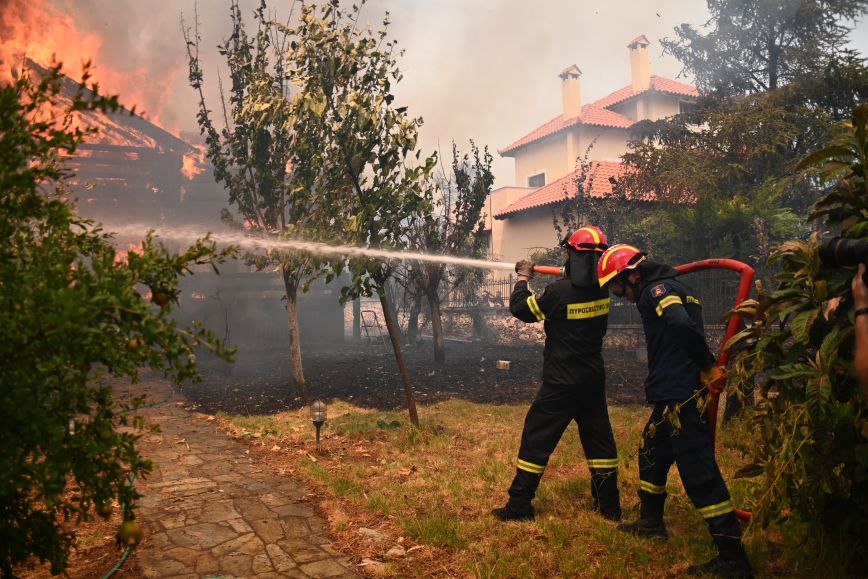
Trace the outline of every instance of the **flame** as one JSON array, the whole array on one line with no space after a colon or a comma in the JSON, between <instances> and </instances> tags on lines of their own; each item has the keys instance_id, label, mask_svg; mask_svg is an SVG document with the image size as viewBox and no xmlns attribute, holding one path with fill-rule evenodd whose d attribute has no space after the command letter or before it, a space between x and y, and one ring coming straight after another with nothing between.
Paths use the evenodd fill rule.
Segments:
<instances>
[{"instance_id":1,"label":"flame","mask_svg":"<svg viewBox=\"0 0 868 579\"><path fill-rule=\"evenodd\" d=\"M79 27L71 16L63 12L47 0L2 0L0 11L0 82L8 82L13 79L11 70L21 68L24 56L44 66L59 61L64 63L64 72L74 79L78 79L80 69L85 62L92 61L92 82L99 83L101 92L119 95L122 103L148 112L142 116L178 137L179 130L160 121L160 117L172 104L173 83L169 81L178 71L179 64L153 71L148 65L119 70L107 65L101 55L104 45L102 37L96 32Z\"/></svg>"},{"instance_id":2,"label":"flame","mask_svg":"<svg viewBox=\"0 0 868 579\"><path fill-rule=\"evenodd\" d=\"M190 150L184 155L182 165L182 172L186 179L191 181L204 172L206 168L206 150L205 145L192 145Z\"/></svg>"},{"instance_id":3,"label":"flame","mask_svg":"<svg viewBox=\"0 0 868 579\"><path fill-rule=\"evenodd\" d=\"M114 263L119 264L127 264L129 259L129 254L133 253L140 256L144 254L144 250L141 244L132 243L128 243L126 249L116 248Z\"/></svg>"}]
</instances>

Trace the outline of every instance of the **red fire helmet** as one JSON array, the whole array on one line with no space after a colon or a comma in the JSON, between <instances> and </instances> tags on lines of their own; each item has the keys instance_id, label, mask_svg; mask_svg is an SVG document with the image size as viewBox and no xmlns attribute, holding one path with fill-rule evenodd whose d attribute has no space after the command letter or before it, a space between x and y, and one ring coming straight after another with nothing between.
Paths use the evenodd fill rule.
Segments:
<instances>
[{"instance_id":1,"label":"red fire helmet","mask_svg":"<svg viewBox=\"0 0 868 579\"><path fill-rule=\"evenodd\" d=\"M586 226L576 230L561 242L561 246L566 247L571 247L578 251L591 251L602 252L607 249L608 245L605 235L601 229L595 226Z\"/></svg>"},{"instance_id":2,"label":"red fire helmet","mask_svg":"<svg viewBox=\"0 0 868 579\"><path fill-rule=\"evenodd\" d=\"M646 255L640 250L632 245L624 244L616 244L604 251L597 265L597 270L600 286L604 287L619 274L627 270L635 269L638 264L645 260Z\"/></svg>"}]
</instances>

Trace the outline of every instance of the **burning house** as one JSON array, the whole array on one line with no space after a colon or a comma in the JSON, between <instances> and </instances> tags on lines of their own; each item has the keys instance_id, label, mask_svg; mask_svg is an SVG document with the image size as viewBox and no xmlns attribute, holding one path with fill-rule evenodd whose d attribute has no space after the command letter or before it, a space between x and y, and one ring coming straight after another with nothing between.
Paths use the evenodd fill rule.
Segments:
<instances>
[{"instance_id":1,"label":"burning house","mask_svg":"<svg viewBox=\"0 0 868 579\"><path fill-rule=\"evenodd\" d=\"M79 214L104 224L106 231L124 231L115 237L119 249L125 252L138 244L149 228L155 228L165 244L174 250L181 249L166 232L179 228L204 232L223 229L220 214L227 203L227 193L213 178L201 145L193 145L146 119L126 111L111 113L88 111L80 114L76 120L81 126L99 129L65 161L74 176L71 182ZM243 362L245 350L284 349L289 340L287 318L283 300L285 293L281 277L270 271L257 272L239 261L223 265L219 276L209 268L185 278L177 315L182 322L201 321L231 345L239 347L239 359ZM299 323L303 343L338 343L344 339L343 307L338 303L339 281L326 286L322 284L299 296ZM60 100L70 100L79 86L70 79L64 79ZM28 59L25 64L33 75L47 75L46 67Z\"/></svg>"}]
</instances>

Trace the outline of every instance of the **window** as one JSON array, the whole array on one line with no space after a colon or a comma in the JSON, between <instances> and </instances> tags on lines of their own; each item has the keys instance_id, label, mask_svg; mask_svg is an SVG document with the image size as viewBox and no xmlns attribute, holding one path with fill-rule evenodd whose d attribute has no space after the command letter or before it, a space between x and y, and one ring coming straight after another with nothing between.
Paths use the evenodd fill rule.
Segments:
<instances>
[{"instance_id":1,"label":"window","mask_svg":"<svg viewBox=\"0 0 868 579\"><path fill-rule=\"evenodd\" d=\"M689 113L694 111L696 107L696 103L692 102L684 101L679 101L679 114L684 114Z\"/></svg>"},{"instance_id":2,"label":"window","mask_svg":"<svg viewBox=\"0 0 868 579\"><path fill-rule=\"evenodd\" d=\"M545 177L545 173L543 172L528 177L527 181L528 187L538 188L544 186L546 183Z\"/></svg>"}]
</instances>

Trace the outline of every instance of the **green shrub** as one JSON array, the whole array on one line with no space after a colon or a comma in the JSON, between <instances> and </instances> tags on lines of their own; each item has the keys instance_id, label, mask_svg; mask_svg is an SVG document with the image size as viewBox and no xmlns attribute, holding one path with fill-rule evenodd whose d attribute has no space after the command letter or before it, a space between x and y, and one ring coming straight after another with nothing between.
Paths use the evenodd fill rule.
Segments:
<instances>
[{"instance_id":1,"label":"green shrub","mask_svg":"<svg viewBox=\"0 0 868 579\"><path fill-rule=\"evenodd\" d=\"M779 263L778 288L741 308L754 322L733 339L749 345L736 359L737 380L744 383L756 377L762 399L758 404L755 423L761 443L755 447L753 472L763 472L754 508L754 519L763 526L793 518L804 523L810 542L806 552L818 562L831 557L852 571L865 568L868 556L868 424L865 400L852 374L853 340L853 307L848 301L852 269L823 266L818 255L819 238L816 234L807 241L790 241L778 247L771 258ZM798 166L803 170L815 169L817 178L829 184L826 194L813 206L812 219L827 217L831 225L840 226L842 237L868 238L868 192L865 185L868 168L868 104L857 108L841 137L832 146L808 157ZM838 555L827 549L827 545L841 545Z\"/></svg>"},{"instance_id":2,"label":"green shrub","mask_svg":"<svg viewBox=\"0 0 868 579\"><path fill-rule=\"evenodd\" d=\"M136 450L137 436L117 427L130 424L131 414L143 401L120 404L114 399L108 378L136 379L142 367L161 371L178 381L197 377L194 348L205 347L227 356L212 334L200 328L180 329L169 316L179 277L191 263L220 263L232 250L217 251L213 243L202 239L181 255L172 255L149 235L142 243L140 254L131 253L126 261L118 259L109 235L78 215L63 186L69 177L62 165L62 156L71 154L90 131L75 127L74 114L78 111L118 111L118 100L85 88L87 73L71 101L60 93L64 80L59 64L40 80L24 72L16 81L0 85L0 334L0 569L5 576L13 575L13 567L34 557L49 562L53 573L63 572L74 536L67 524L98 514L108 518L114 500L123 506L125 521L133 519L136 494L132 481L152 468ZM153 304L137 291L136 286L149 289Z\"/></svg>"}]
</instances>

